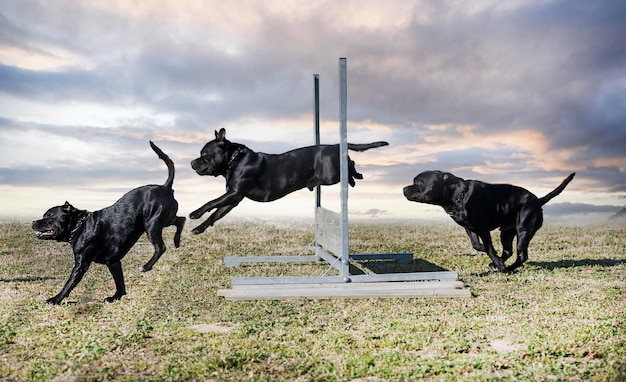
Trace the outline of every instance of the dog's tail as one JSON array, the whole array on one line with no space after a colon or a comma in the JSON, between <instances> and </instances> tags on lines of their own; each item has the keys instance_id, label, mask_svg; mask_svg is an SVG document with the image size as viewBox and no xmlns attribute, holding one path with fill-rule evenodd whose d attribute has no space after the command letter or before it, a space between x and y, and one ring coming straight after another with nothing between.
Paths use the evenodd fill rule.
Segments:
<instances>
[{"instance_id":1,"label":"dog's tail","mask_svg":"<svg viewBox=\"0 0 626 382\"><path fill-rule=\"evenodd\" d=\"M359 152L368 150L374 148L376 148L389 145L389 143L384 141L378 141L373 143L365 144L356 144L348 143L348 149L351 150L355 151L359 151Z\"/></svg>"},{"instance_id":2,"label":"dog's tail","mask_svg":"<svg viewBox=\"0 0 626 382\"><path fill-rule=\"evenodd\" d=\"M174 164L172 160L159 148L150 140L150 145L155 152L158 156L158 157L164 161L168 168L168 177L166 181L163 186L171 189L173 184L175 171Z\"/></svg>"},{"instance_id":3,"label":"dog's tail","mask_svg":"<svg viewBox=\"0 0 626 382\"><path fill-rule=\"evenodd\" d=\"M543 205L550 201L553 198L560 194L572 180L574 178L575 174L576 173L571 173L558 187L543 197L539 199L539 200L542 206Z\"/></svg>"}]
</instances>

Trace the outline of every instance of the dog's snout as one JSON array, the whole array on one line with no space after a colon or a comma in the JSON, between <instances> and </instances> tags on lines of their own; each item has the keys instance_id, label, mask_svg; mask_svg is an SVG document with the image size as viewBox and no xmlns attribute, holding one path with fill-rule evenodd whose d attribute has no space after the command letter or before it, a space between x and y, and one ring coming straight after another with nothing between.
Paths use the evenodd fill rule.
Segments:
<instances>
[{"instance_id":1,"label":"dog's snout","mask_svg":"<svg viewBox=\"0 0 626 382\"><path fill-rule=\"evenodd\" d=\"M403 188L403 192L404 196L408 198L413 192L412 190L412 186L407 186Z\"/></svg>"},{"instance_id":2,"label":"dog's snout","mask_svg":"<svg viewBox=\"0 0 626 382\"><path fill-rule=\"evenodd\" d=\"M191 161L191 166L194 170L198 170L201 169L206 166L206 162L205 158L201 157L199 157Z\"/></svg>"}]
</instances>

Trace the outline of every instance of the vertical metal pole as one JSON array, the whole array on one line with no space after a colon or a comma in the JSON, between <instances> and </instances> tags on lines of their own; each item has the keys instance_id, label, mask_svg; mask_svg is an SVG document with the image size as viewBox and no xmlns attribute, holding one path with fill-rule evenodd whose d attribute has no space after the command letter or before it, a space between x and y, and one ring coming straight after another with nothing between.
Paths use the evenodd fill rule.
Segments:
<instances>
[{"instance_id":1,"label":"vertical metal pole","mask_svg":"<svg viewBox=\"0 0 626 382\"><path fill-rule=\"evenodd\" d=\"M347 127L347 67L346 58L339 58L340 97L340 145L339 149L340 153L340 179L341 191L340 195L341 199L341 247L342 251L341 258L342 264L341 269L341 275L345 282L350 282L349 265L348 224L348 160Z\"/></svg>"},{"instance_id":2,"label":"vertical metal pole","mask_svg":"<svg viewBox=\"0 0 626 382\"><path fill-rule=\"evenodd\" d=\"M319 74L314 74L314 114L315 136L315 145L318 146L320 145L320 121L319 98ZM316 208L321 206L321 186L318 185L316 188Z\"/></svg>"},{"instance_id":3,"label":"vertical metal pole","mask_svg":"<svg viewBox=\"0 0 626 382\"><path fill-rule=\"evenodd\" d=\"M318 146L320 145L320 124L319 117L320 119L319 106L319 74L314 74L314 131L315 145ZM317 185L315 191L315 211L314 209L315 224L314 228L315 232L315 255L318 261L321 260L321 256L319 255L321 248L319 242L319 226L320 222L318 222L318 210L321 205L321 186Z\"/></svg>"}]
</instances>

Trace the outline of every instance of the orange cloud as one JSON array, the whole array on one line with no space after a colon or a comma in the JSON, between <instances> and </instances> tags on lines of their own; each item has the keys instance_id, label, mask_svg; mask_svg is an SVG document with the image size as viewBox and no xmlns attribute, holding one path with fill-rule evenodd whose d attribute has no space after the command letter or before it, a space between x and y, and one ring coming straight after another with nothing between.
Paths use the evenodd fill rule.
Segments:
<instances>
[{"instance_id":1,"label":"orange cloud","mask_svg":"<svg viewBox=\"0 0 626 382\"><path fill-rule=\"evenodd\" d=\"M626 173L626 155L621 157L598 158L593 161L593 166L598 167L614 167L619 168L619 173Z\"/></svg>"}]
</instances>

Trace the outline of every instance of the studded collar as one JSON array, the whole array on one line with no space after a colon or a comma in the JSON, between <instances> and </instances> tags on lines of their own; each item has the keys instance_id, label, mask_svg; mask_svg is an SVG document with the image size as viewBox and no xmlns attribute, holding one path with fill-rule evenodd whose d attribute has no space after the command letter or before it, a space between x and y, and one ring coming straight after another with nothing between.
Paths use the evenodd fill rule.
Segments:
<instances>
[{"instance_id":1,"label":"studded collar","mask_svg":"<svg viewBox=\"0 0 626 382\"><path fill-rule=\"evenodd\" d=\"M72 242L78 232L82 227L86 219L91 215L92 215L92 212L87 212L89 213L84 213L78 220L73 230L70 232L68 240L70 242Z\"/></svg>"}]
</instances>

